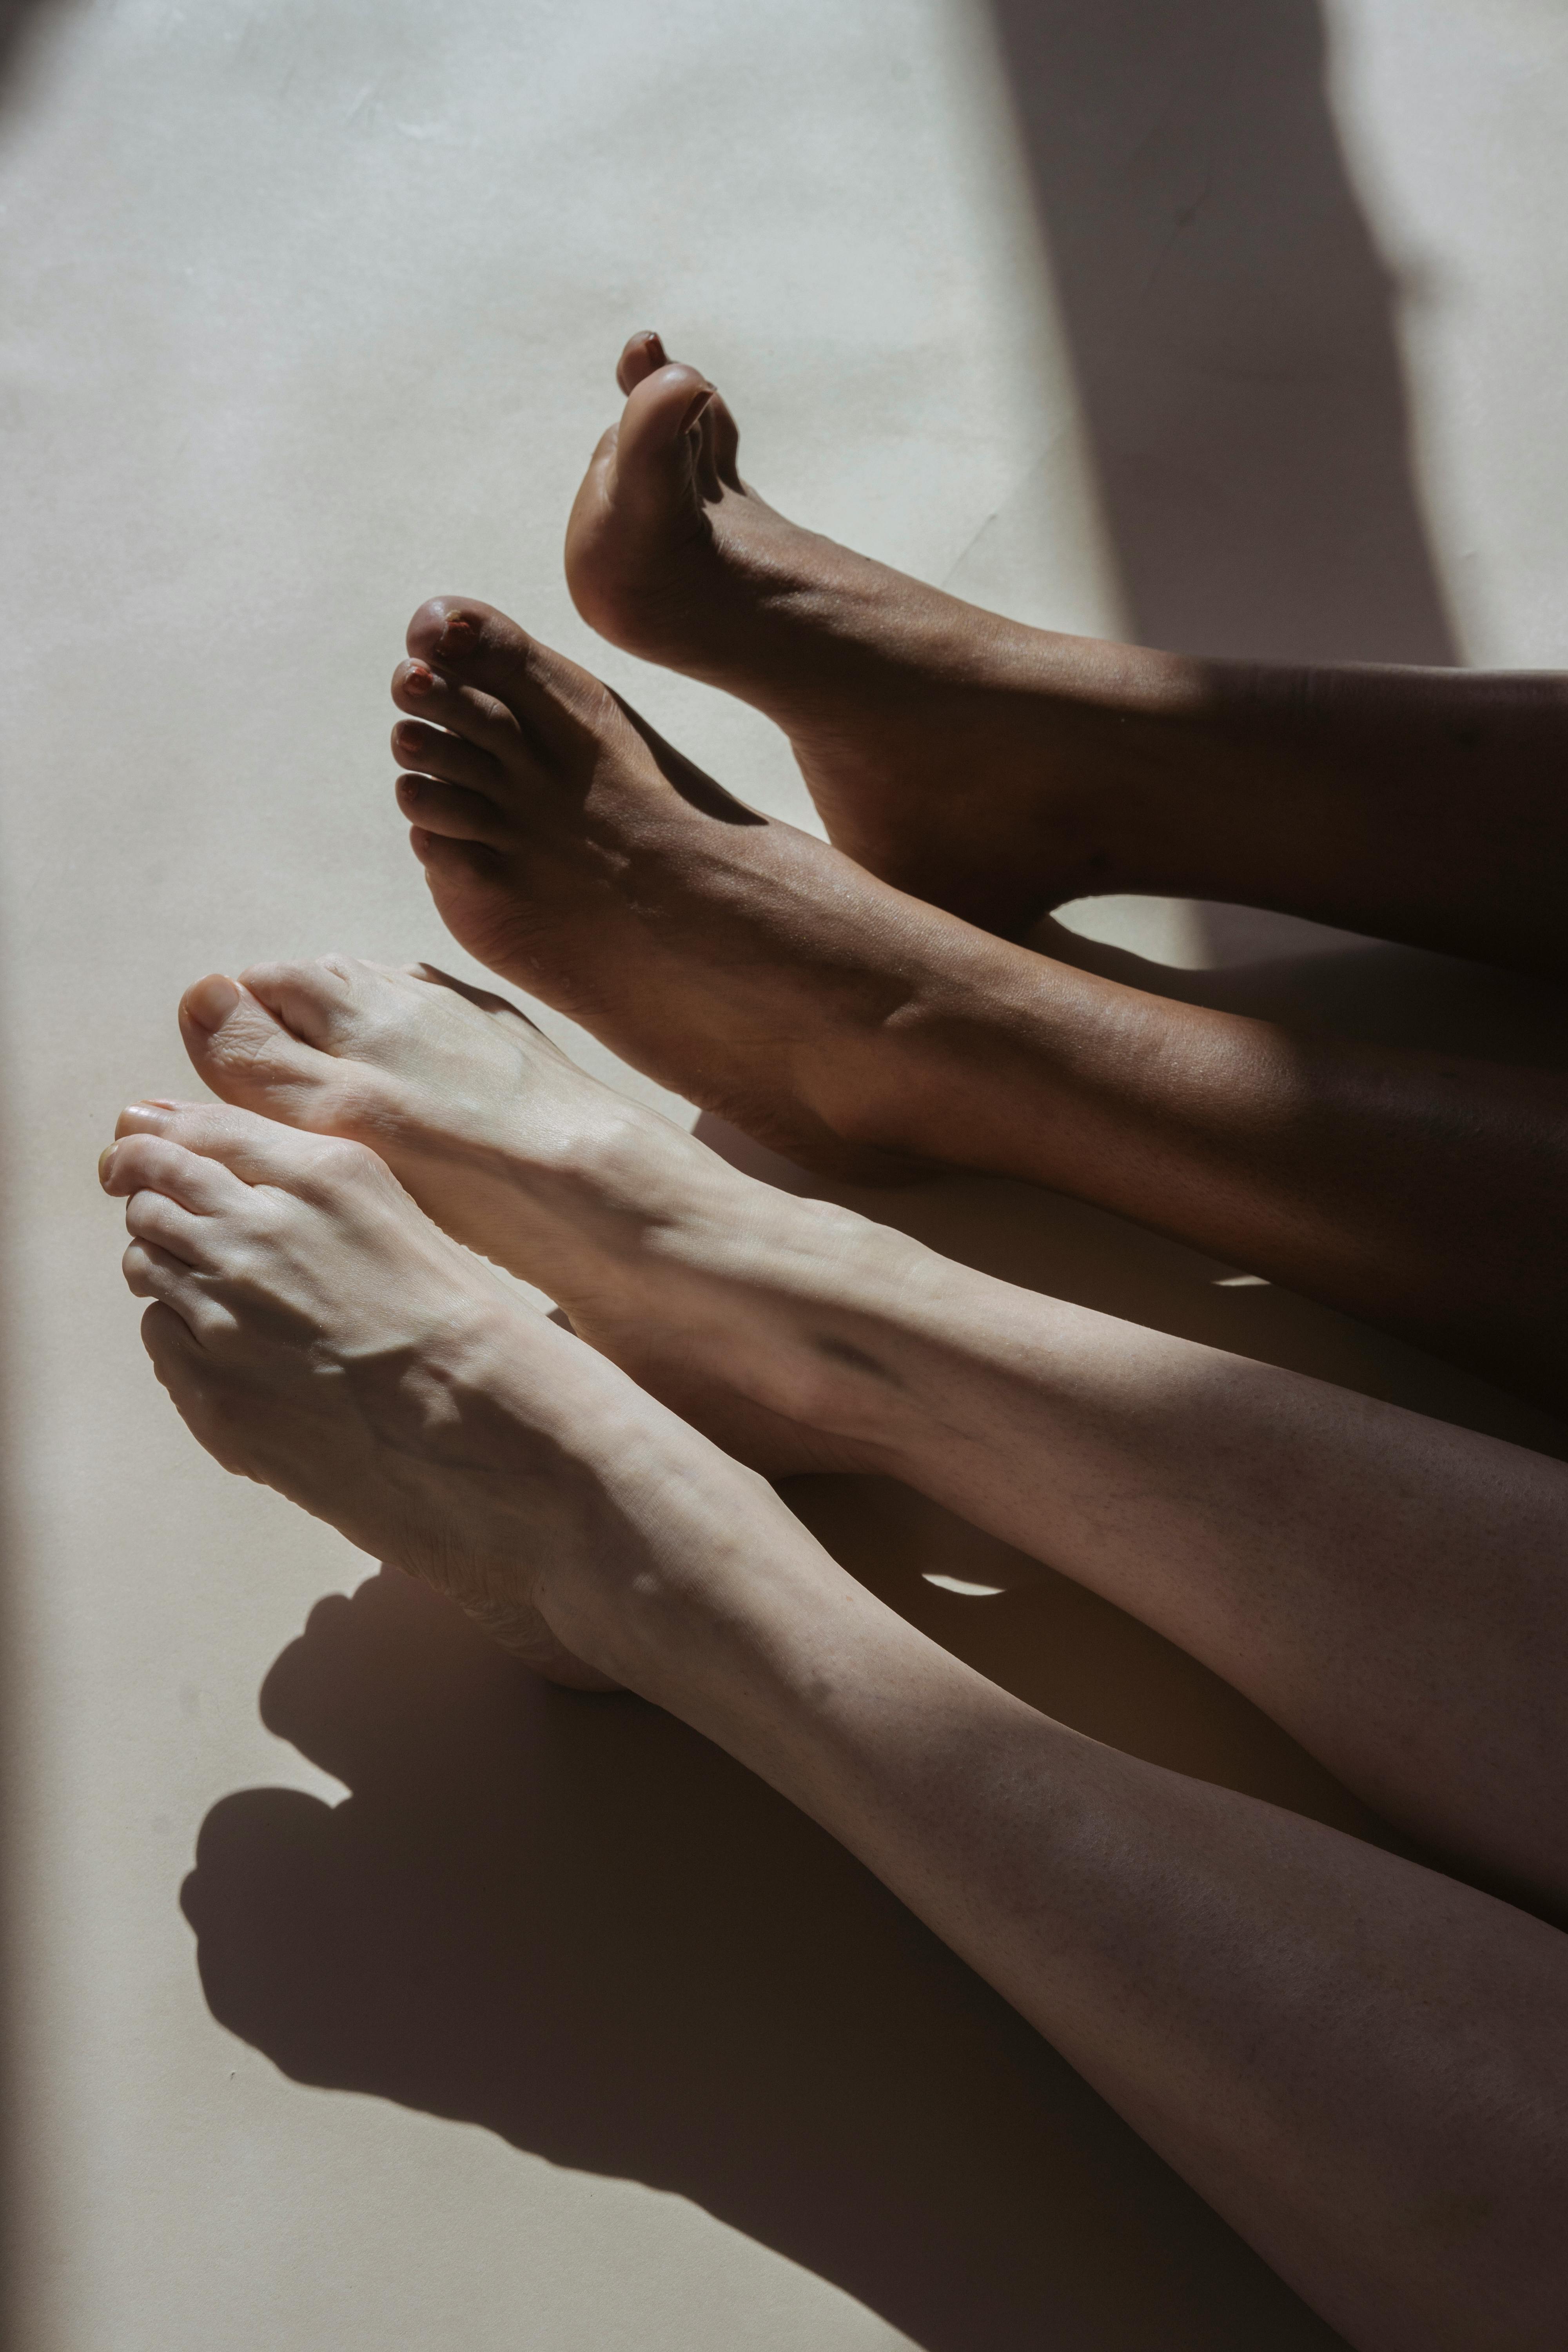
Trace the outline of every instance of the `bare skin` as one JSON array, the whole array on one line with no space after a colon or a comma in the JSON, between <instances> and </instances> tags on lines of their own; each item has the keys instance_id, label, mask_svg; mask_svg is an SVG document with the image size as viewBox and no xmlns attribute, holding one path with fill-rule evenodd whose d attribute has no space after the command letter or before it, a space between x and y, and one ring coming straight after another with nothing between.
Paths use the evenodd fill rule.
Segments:
<instances>
[{"instance_id":1,"label":"bare skin","mask_svg":"<svg viewBox=\"0 0 1568 2352\"><path fill-rule=\"evenodd\" d=\"M1211 662L1029 628L965 604L790 522L740 478L737 427L721 394L695 368L668 360L657 334L633 336L616 371L626 409L596 449L567 528L567 579L584 617L616 645L725 688L760 708L786 731L832 840L876 875L987 928L1017 937L1064 899L1106 891L1149 892L1247 903L1557 978L1568 975L1561 908L1568 878L1568 677L1362 667L1314 671Z\"/></svg>"},{"instance_id":2,"label":"bare skin","mask_svg":"<svg viewBox=\"0 0 1568 2352\"><path fill-rule=\"evenodd\" d=\"M442 919L479 961L582 1023L631 1064L805 1166L876 1180L938 1162L1007 1173L1076 1193L1472 1364L1552 1406L1568 1402L1568 1342L1554 1304L1568 1285L1568 1247L1558 1206L1568 1169L1568 1103L1558 1082L1535 1071L1363 1045L1168 1000L1035 954L892 888L826 844L751 813L675 752L587 674L472 600L437 599L416 614L395 684L400 802Z\"/></svg>"},{"instance_id":3,"label":"bare skin","mask_svg":"<svg viewBox=\"0 0 1568 2352\"><path fill-rule=\"evenodd\" d=\"M208 978L186 992L181 1025L195 1069L227 1103L374 1147L435 1221L563 1303L579 1334L723 1445L775 1474L827 1467L891 1474L1152 1623L1246 1692L1387 1819L1464 1864L1568 1912L1568 1750L1559 1699L1568 1662L1568 1586L1561 1571L1568 1470L1531 1453L990 1279L845 1210L795 1198L742 1175L671 1123L585 1076L512 1008L441 978L331 958Z\"/></svg>"},{"instance_id":4,"label":"bare skin","mask_svg":"<svg viewBox=\"0 0 1568 2352\"><path fill-rule=\"evenodd\" d=\"M233 1110L142 1107L124 1113L102 1179L127 1203L129 1284L153 1301L142 1328L156 1371L195 1435L229 1467L269 1484L459 1601L512 1640L537 1617L556 1648L685 1717L824 1823L1029 2019L1327 2319L1364 2352L1544 2352L1557 2342L1567 2280L1556 2223L1568 2183L1568 1945L1556 1930L1496 1899L1292 1814L1117 1754L1037 1714L929 1642L838 1570L767 1488L594 1352L530 1312L436 1229L370 1152Z\"/></svg>"}]
</instances>

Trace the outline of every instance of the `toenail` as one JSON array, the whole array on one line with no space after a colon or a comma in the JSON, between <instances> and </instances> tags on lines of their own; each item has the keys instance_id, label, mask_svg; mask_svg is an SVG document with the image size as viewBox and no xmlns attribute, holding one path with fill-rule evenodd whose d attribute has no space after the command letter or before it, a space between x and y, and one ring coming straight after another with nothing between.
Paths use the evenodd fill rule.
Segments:
<instances>
[{"instance_id":1,"label":"toenail","mask_svg":"<svg viewBox=\"0 0 1568 2352\"><path fill-rule=\"evenodd\" d=\"M113 1143L102 1150L99 1156L97 1166L98 1175L100 1184L107 1181L109 1168L116 1148Z\"/></svg>"},{"instance_id":2,"label":"toenail","mask_svg":"<svg viewBox=\"0 0 1568 2352\"><path fill-rule=\"evenodd\" d=\"M171 1104L139 1101L126 1106L117 1124L117 1139L124 1139L118 1135L120 1128L131 1122L132 1132L155 1131L162 1128L169 1113L177 1107Z\"/></svg>"},{"instance_id":3,"label":"toenail","mask_svg":"<svg viewBox=\"0 0 1568 2352\"><path fill-rule=\"evenodd\" d=\"M682 433L689 432L698 423L714 395L716 386L708 384L692 398L684 415L681 427Z\"/></svg>"},{"instance_id":4,"label":"toenail","mask_svg":"<svg viewBox=\"0 0 1568 2352\"><path fill-rule=\"evenodd\" d=\"M479 625L472 617L459 614L446 616L437 645L437 650L446 655L461 655L470 652L479 642Z\"/></svg>"},{"instance_id":5,"label":"toenail","mask_svg":"<svg viewBox=\"0 0 1568 2352\"><path fill-rule=\"evenodd\" d=\"M411 662L406 669L403 682L405 693L418 697L427 695L434 688L436 681L434 672L423 663Z\"/></svg>"},{"instance_id":6,"label":"toenail","mask_svg":"<svg viewBox=\"0 0 1568 2352\"><path fill-rule=\"evenodd\" d=\"M216 1030L232 1013L241 1001L239 990L232 981L221 974L211 974L186 992L184 1004L190 1017L196 1025L209 1034Z\"/></svg>"}]
</instances>

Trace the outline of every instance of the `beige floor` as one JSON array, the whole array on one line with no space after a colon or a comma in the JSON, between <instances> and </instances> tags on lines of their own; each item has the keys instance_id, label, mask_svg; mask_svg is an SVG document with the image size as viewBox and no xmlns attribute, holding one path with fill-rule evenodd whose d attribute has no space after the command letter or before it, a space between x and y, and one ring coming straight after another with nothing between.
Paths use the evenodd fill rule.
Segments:
<instances>
[{"instance_id":1,"label":"beige floor","mask_svg":"<svg viewBox=\"0 0 1568 2352\"><path fill-rule=\"evenodd\" d=\"M576 5L26 0L0 19L7 626L5 966L10 1561L4 1626L19 2352L849 2352L912 2341L937 2352L1257 2352L1329 2337L1020 2024L820 1835L681 1729L634 1706L548 1696L334 1537L199 1455L148 1376L92 1163L121 1099L184 1084L173 1003L199 971L326 948L466 965L437 929L389 803L385 682L409 608L441 587L487 593L600 669L716 774L773 814L812 822L784 748L751 713L595 647L560 583L559 531L626 331L651 322L721 381L744 422L748 470L785 508L921 574L1039 621L1235 649L1549 665L1568 642L1567 284L1568 26L1553 0L1333 0L1325 100L1314 0L1154 9L1143 0L578 0ZM1352 1822L1348 1801L1249 1710L1137 1627L892 1491L817 1481L794 1499L841 1553L957 1646L1103 1737ZM1027 1279L1489 1425L1531 1431L1505 1402L1385 1341L1081 1209L960 1182L897 1204L942 1245ZM1100 908L1086 922L1187 964L1310 945L1229 910Z\"/></svg>"}]
</instances>

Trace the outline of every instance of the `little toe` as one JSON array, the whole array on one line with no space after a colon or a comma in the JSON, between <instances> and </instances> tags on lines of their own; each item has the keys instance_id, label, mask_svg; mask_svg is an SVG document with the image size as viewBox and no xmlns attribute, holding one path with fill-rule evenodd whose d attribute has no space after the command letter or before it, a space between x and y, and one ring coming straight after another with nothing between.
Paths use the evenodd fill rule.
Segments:
<instances>
[{"instance_id":1,"label":"little toe","mask_svg":"<svg viewBox=\"0 0 1568 2352\"><path fill-rule=\"evenodd\" d=\"M465 880L489 885L504 877L505 866L499 854L482 844L442 835L411 822L409 845L433 886L439 882Z\"/></svg>"},{"instance_id":2,"label":"little toe","mask_svg":"<svg viewBox=\"0 0 1568 2352\"><path fill-rule=\"evenodd\" d=\"M506 890L507 868L498 853L479 842L447 837L415 823L410 825L410 847L421 866L442 918L481 962L489 959L480 950L491 928L503 932L510 928L507 911L516 895ZM469 908L468 920L459 909Z\"/></svg>"},{"instance_id":3,"label":"little toe","mask_svg":"<svg viewBox=\"0 0 1568 2352\"><path fill-rule=\"evenodd\" d=\"M192 1327L197 1317L184 1300L185 1312L160 1295L147 1307L141 1320L141 1338L156 1376L188 1424L205 1444L200 1419L205 1368L202 1345ZM136 1296L150 1296L150 1287L139 1287L127 1264L126 1277ZM208 1449L223 1461L220 1447L208 1444Z\"/></svg>"}]
</instances>

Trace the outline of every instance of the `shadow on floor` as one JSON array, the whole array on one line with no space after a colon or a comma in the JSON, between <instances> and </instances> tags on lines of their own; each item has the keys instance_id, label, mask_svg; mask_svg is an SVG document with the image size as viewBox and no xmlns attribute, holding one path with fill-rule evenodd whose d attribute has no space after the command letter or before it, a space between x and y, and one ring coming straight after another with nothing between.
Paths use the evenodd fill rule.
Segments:
<instances>
[{"instance_id":1,"label":"shadow on floor","mask_svg":"<svg viewBox=\"0 0 1568 2352\"><path fill-rule=\"evenodd\" d=\"M263 1718L353 1792L339 1807L278 1788L226 1797L206 1818L184 1900L213 2014L300 2082L376 2095L488 2129L552 2161L673 2190L855 2296L931 2352L1228 2352L1336 2341L1017 2017L814 1824L686 1727L631 1699L585 1700L549 1689L489 1646L447 1606L387 1570L349 1600L324 1601L266 1681ZM1388 1843L1366 1812L1234 1690L1121 1612L889 1481L824 1476L789 1482L787 1501L838 1559L934 1639L1041 1709L1113 1746ZM833 1194L1003 1277L1531 1443L1531 1415L1468 1375L1272 1286L1232 1287L1223 1269L1177 1244L1039 1189L963 1176L875 1195L808 1179L709 1118L700 1131L723 1154L790 1188ZM1377 990L1358 974L1352 1022L1415 1023L1423 992L1400 950ZM1332 1024L1338 1003L1321 959L1298 984Z\"/></svg>"},{"instance_id":2,"label":"shadow on floor","mask_svg":"<svg viewBox=\"0 0 1568 2352\"><path fill-rule=\"evenodd\" d=\"M816 1825L684 1726L630 1697L587 1699L551 1689L490 1647L451 1607L388 1569L349 1599L324 1600L266 1680L264 1719L353 1791L335 1810L296 1791L258 1788L224 1799L206 1818L184 1898L212 2012L299 2082L371 2094L485 2128L553 2162L673 2190L855 2296L931 2352L1301 2352L1338 2342L1011 2010ZM1098 1686L1106 1731L1202 1764L1274 1774L1286 1799L1340 1815L1351 1802L1248 1706L1140 1628L1131 1674L1104 1606L965 1530L960 1575L1019 1586L966 1599L921 1583L911 1555L952 1559L919 1504L904 1527L854 1481L823 1479L791 1498L847 1558L867 1534L950 1637L965 1612L999 1658L1065 1600L1073 1677Z\"/></svg>"},{"instance_id":3,"label":"shadow on floor","mask_svg":"<svg viewBox=\"0 0 1568 2352\"><path fill-rule=\"evenodd\" d=\"M1320 0L990 0L1136 635L1177 651L1259 658L1451 663L1459 658L1419 508L1396 327L1399 290L1363 220L1328 101L1325 27Z\"/></svg>"},{"instance_id":4,"label":"shadow on floor","mask_svg":"<svg viewBox=\"0 0 1568 2352\"><path fill-rule=\"evenodd\" d=\"M16 93L11 86L24 75L31 41L53 20L59 18L80 0L0 0L0 111L14 100Z\"/></svg>"}]
</instances>

